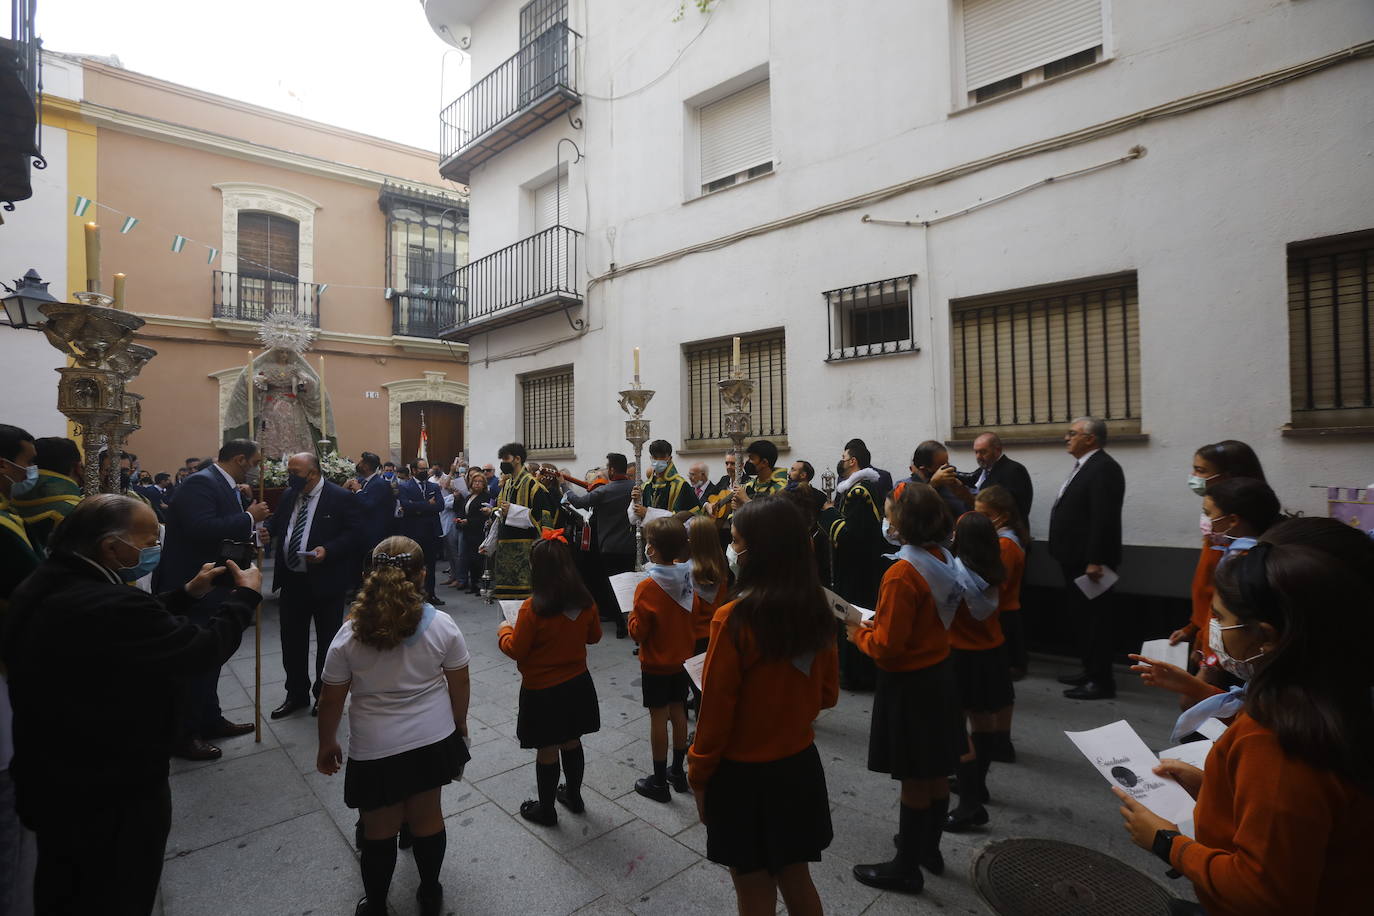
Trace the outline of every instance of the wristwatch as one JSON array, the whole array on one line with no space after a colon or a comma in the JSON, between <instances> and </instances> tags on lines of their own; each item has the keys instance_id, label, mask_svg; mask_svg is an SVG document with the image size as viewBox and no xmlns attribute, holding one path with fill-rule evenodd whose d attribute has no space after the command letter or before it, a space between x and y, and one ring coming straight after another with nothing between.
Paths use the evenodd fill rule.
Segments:
<instances>
[{"instance_id":1,"label":"wristwatch","mask_svg":"<svg viewBox=\"0 0 1374 916\"><path fill-rule=\"evenodd\" d=\"M1156 833L1152 845L1152 852L1168 865L1172 866L1170 855L1173 839L1181 835L1178 830L1160 829Z\"/></svg>"}]
</instances>

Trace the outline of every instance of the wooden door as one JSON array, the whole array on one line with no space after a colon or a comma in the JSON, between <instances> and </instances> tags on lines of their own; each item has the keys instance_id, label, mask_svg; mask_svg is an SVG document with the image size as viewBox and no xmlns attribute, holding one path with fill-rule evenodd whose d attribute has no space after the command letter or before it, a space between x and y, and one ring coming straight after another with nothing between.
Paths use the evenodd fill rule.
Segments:
<instances>
[{"instance_id":1,"label":"wooden door","mask_svg":"<svg viewBox=\"0 0 1374 916\"><path fill-rule=\"evenodd\" d=\"M422 413L428 437L428 453L431 466L439 465L447 469L453 458L461 454L464 446L463 437L464 408L446 402L425 401L402 403L401 408L401 461L409 463L415 460L418 452Z\"/></svg>"}]
</instances>

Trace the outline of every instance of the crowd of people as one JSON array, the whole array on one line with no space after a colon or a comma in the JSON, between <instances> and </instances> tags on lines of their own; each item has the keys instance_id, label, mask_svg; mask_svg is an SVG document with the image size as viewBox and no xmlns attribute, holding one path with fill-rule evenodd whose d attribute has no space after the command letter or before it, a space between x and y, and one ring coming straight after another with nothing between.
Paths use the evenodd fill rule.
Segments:
<instances>
[{"instance_id":1,"label":"crowd of people","mask_svg":"<svg viewBox=\"0 0 1374 916\"><path fill-rule=\"evenodd\" d=\"M679 474L670 442L652 441L643 473L618 452L584 475L531 461L522 443L502 445L495 466L393 464L365 451L344 486L325 479L313 452L287 457L285 492L273 511L248 485L263 457L254 441L229 440L213 460L145 479L133 455L102 455L120 463L122 493L81 498L81 456L73 443L0 425L0 527L6 540L0 584L0 654L13 713L13 744L0 743L0 832L17 829L15 815L38 836L37 912L149 911L157 885L170 818L167 755L213 760L216 742L254 729L225 719L215 694L220 666L235 652L263 597L260 549L272 558L271 590L278 593L285 696L270 716L318 715L318 770L344 773L344 801L357 811L364 916L384 913L399 847L414 850L422 914L444 911L439 875L447 844L439 792L468 762L469 650L438 591L447 586L515 603L497 638L521 674L516 738L535 755L535 794L518 813L545 828L585 812L583 737L601 728L596 688L586 652L610 628L637 653L651 756L634 791L656 802L690 794L707 831L707 858L730 869L741 913L774 913L779 893L791 913L822 912L809 869L833 840L825 771L812 723L846 689L873 691L867 767L898 782L895 848L852 870L859 883L911 894L944 870L942 835L990 824L989 768L1013 763L1014 684L1029 666L1020 594L1029 554L1045 550L1063 575L1062 607L1080 641L1081 670L1060 677L1072 701L1112 698L1124 483L1102 420L1083 416L1065 430L1066 472L1055 493L1044 545L1031 539L1032 477L991 431L974 440L975 469L961 474L940 441L918 443L905 479L877 467L861 438L840 449L833 488L822 489L808 460L781 467L775 443L757 439L714 482L701 461ZM1229 439L1198 449L1186 483L1202 500L1191 617L1169 637L1192 648L1187 667L1132 655L1141 681L1179 697L1178 741L1212 717L1230 723L1201 770L1167 759L1159 770L1198 799L1191 837L1119 792L1129 835L1191 881L1207 914L1357 911L1357 873L1371 847L1360 831L1374 807L1374 715L1367 667L1356 658L1369 639L1374 539L1330 519L1286 518L1253 449ZM67 673L73 658L117 681L94 691ZM91 776L80 748L93 741L116 763ZM132 698L153 714L129 722L118 709ZM623 607L615 583L642 565ZM347 703L348 748L336 740Z\"/></svg>"}]
</instances>

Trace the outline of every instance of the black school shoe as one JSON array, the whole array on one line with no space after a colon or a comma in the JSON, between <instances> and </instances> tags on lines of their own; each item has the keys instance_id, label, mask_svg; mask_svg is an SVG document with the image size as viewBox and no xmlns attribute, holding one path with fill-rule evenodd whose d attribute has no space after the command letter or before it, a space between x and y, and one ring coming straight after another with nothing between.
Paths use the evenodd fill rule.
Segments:
<instances>
[{"instance_id":1,"label":"black school shoe","mask_svg":"<svg viewBox=\"0 0 1374 916\"><path fill-rule=\"evenodd\" d=\"M580 794L574 795L570 793L566 784L561 784L557 787L556 794L556 798L558 802L562 804L573 814L581 814L585 813L585 804Z\"/></svg>"},{"instance_id":2,"label":"black school shoe","mask_svg":"<svg viewBox=\"0 0 1374 916\"><path fill-rule=\"evenodd\" d=\"M670 768L667 775L668 783L674 791L680 794L688 794L691 792L686 773L681 771L675 771Z\"/></svg>"},{"instance_id":3,"label":"black school shoe","mask_svg":"<svg viewBox=\"0 0 1374 916\"><path fill-rule=\"evenodd\" d=\"M913 894L922 892L924 884L924 876L919 866L904 867L900 862L894 860L884 863L853 866L852 873L857 881L868 886L881 889Z\"/></svg>"},{"instance_id":4,"label":"black school shoe","mask_svg":"<svg viewBox=\"0 0 1374 916\"><path fill-rule=\"evenodd\" d=\"M638 779L634 786L635 791L642 796L663 803L671 802L671 792L667 782L661 783L657 782L653 776L649 776Z\"/></svg>"},{"instance_id":5,"label":"black school shoe","mask_svg":"<svg viewBox=\"0 0 1374 916\"><path fill-rule=\"evenodd\" d=\"M558 818L556 811L552 809L546 811L541 803L536 800L527 800L521 804L519 811L522 818L540 825L548 827L557 826Z\"/></svg>"}]
</instances>

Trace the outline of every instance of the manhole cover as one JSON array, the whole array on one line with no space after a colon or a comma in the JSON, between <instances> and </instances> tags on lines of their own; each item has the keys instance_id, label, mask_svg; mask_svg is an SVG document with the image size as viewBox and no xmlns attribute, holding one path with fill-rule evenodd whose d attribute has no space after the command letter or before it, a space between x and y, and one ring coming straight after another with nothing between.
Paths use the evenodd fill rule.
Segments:
<instances>
[{"instance_id":1,"label":"manhole cover","mask_svg":"<svg viewBox=\"0 0 1374 916\"><path fill-rule=\"evenodd\" d=\"M1169 910L1170 894L1153 880L1131 867L1098 851L1068 843L1044 839L1011 839L990 844L982 850L973 866L975 887L991 908L1004 916L1099 916L1164 916Z\"/></svg>"}]
</instances>

